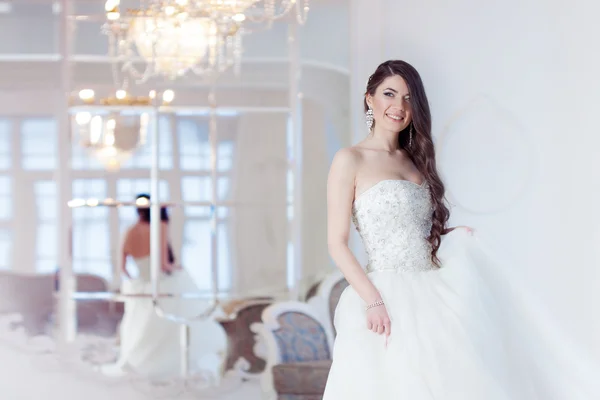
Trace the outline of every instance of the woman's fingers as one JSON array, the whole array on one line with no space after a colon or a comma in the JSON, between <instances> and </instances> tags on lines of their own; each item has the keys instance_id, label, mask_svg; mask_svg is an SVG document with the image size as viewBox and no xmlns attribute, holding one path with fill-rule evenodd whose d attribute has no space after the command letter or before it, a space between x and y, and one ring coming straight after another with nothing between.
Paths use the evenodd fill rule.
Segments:
<instances>
[{"instance_id":1,"label":"woman's fingers","mask_svg":"<svg viewBox=\"0 0 600 400\"><path fill-rule=\"evenodd\" d=\"M387 321L385 321L383 325L384 327L384 332L388 337L391 333L391 324L389 320Z\"/></svg>"}]
</instances>

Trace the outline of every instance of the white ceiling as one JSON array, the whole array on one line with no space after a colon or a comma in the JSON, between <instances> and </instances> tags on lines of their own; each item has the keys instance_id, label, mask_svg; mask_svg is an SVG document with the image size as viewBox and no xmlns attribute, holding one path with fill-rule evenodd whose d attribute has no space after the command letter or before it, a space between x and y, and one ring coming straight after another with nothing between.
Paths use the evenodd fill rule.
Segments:
<instances>
[{"instance_id":1,"label":"white ceiling","mask_svg":"<svg viewBox=\"0 0 600 400\"><path fill-rule=\"evenodd\" d=\"M50 88L57 85L59 73L59 16L52 13L52 2L47 0L15 0L10 13L0 14L0 67L0 88ZM301 59L308 69L335 72L341 76L346 76L349 69L349 20L346 0L312 0L308 22L300 30ZM287 84L288 56L287 23L279 22L270 30L245 36L243 44L244 74L240 79L232 80L237 85L279 86ZM100 22L77 22L74 38L74 57L72 61L72 85L88 85L92 82L102 85L111 83L107 38L101 33ZM104 0L78 0L79 10L86 7L89 12L97 9L102 13Z\"/></svg>"}]
</instances>

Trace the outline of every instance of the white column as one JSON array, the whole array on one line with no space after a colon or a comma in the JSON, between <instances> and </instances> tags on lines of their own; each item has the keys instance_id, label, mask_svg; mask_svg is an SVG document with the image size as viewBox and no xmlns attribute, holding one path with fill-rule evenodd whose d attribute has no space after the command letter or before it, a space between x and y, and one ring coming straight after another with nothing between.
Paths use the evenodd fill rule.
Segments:
<instances>
[{"instance_id":1,"label":"white column","mask_svg":"<svg viewBox=\"0 0 600 400\"><path fill-rule=\"evenodd\" d=\"M159 106L158 108L159 97L158 92L154 100L155 106L152 115L152 119L150 132L151 136L150 140L152 144L151 151L150 191L151 202L150 207L150 241L151 246L150 258L152 287L151 285L152 294L155 299L159 292L159 276L161 268L161 245L160 234L161 224L160 217L159 168Z\"/></svg>"},{"instance_id":2,"label":"white column","mask_svg":"<svg viewBox=\"0 0 600 400\"><path fill-rule=\"evenodd\" d=\"M76 315L76 305L71 296L76 288L76 281L73 271L71 249L72 211L67 205L72 196L71 161L71 139L68 107L71 75L70 70L70 56L72 44L71 40L74 28L69 20L71 0L61 0L61 8L59 30L61 61L61 95L57 109L58 135L56 180L58 192L57 233L58 241L58 261L60 269L60 297L58 303L58 309L60 332L60 340L67 344L75 339L77 326Z\"/></svg>"},{"instance_id":3,"label":"white column","mask_svg":"<svg viewBox=\"0 0 600 400\"><path fill-rule=\"evenodd\" d=\"M365 137L367 133L364 121L363 99L368 78L375 70L378 65L384 61L385 51L385 33L384 24L385 0L351 0L350 16L351 36L350 40L351 52L351 85L350 108L352 116L352 144L357 143Z\"/></svg>"},{"instance_id":4,"label":"white column","mask_svg":"<svg viewBox=\"0 0 600 400\"><path fill-rule=\"evenodd\" d=\"M177 133L178 126L176 117L170 114L168 117L169 128L171 132L171 136L173 149L173 166L170 179L168 179L170 192L170 201L177 204L183 203L183 197L181 181L180 157L179 144L179 137ZM170 218L171 222L170 232L174 254L178 263L182 263L182 250L184 238L185 220L186 222L185 206L183 207L173 207L170 211Z\"/></svg>"},{"instance_id":5,"label":"white column","mask_svg":"<svg viewBox=\"0 0 600 400\"><path fill-rule=\"evenodd\" d=\"M218 142L217 121L216 86L214 80L211 83L211 89L209 95L210 114L209 127L210 160L211 176L211 232L210 242L211 246L211 273L213 296L213 300L217 300L219 289L218 247L218 209L217 205L218 201L218 176L217 171L218 167L217 160L217 146Z\"/></svg>"},{"instance_id":6,"label":"white column","mask_svg":"<svg viewBox=\"0 0 600 400\"><path fill-rule=\"evenodd\" d=\"M303 214L302 210L303 204L302 198L303 194L303 156L302 105L301 80L300 47L297 21L294 19L289 26L288 41L290 66L289 73L289 90L290 118L288 139L292 142L287 147L289 151L291 174L288 174L288 188L291 184L293 217L290 222L289 241L292 245L293 258L287 270L288 274L287 283L291 298L296 299L300 298L299 284L303 276L303 242L302 238L303 232L302 225Z\"/></svg>"}]
</instances>

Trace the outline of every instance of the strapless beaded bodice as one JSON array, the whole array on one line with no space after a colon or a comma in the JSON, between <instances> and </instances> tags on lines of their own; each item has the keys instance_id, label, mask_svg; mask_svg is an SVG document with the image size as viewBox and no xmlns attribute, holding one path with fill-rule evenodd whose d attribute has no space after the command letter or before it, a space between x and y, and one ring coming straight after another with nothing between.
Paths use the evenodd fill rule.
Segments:
<instances>
[{"instance_id":1,"label":"strapless beaded bodice","mask_svg":"<svg viewBox=\"0 0 600 400\"><path fill-rule=\"evenodd\" d=\"M404 180L382 180L356 198L353 207L352 219L361 237L367 253L369 261L366 268L368 272L378 270L395 270L399 272L408 272L425 271L437 269L431 261L431 246L427 240L431 227L432 207L427 183L420 185Z\"/></svg>"}]
</instances>

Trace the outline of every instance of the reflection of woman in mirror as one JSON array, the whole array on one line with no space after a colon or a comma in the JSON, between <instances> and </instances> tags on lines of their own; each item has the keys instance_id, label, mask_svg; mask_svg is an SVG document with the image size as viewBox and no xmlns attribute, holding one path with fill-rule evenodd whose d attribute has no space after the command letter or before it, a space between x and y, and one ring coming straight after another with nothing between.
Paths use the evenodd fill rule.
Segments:
<instances>
[{"instance_id":1,"label":"reflection of woman in mirror","mask_svg":"<svg viewBox=\"0 0 600 400\"><path fill-rule=\"evenodd\" d=\"M120 343L119 359L113 364L103 366L102 370L106 375L119 376L130 372L162 378L179 374L180 358L179 339L180 325L157 315L155 308L149 296L152 292L150 230L150 208L141 208L137 209L139 220L127 230L123 243L121 257L121 269L128 279L123 282L121 292L129 297L124 300L124 315L119 329ZM161 260L159 277L159 289L161 294L174 294L174 298L160 299L160 305L165 312L179 316L190 317L201 314L207 306L196 301L177 297L183 293L197 293L198 289L188 272L175 264L175 258L168 237L168 216L166 208L161 208ZM225 345L225 338L220 327L212 320L191 323L191 331L189 360L192 368L205 356L214 357ZM137 269L137 277L133 278L125 266L128 256L133 260ZM136 199L147 199L149 204L149 196L142 194Z\"/></svg>"},{"instance_id":2,"label":"reflection of woman in mirror","mask_svg":"<svg viewBox=\"0 0 600 400\"><path fill-rule=\"evenodd\" d=\"M150 257L150 208L147 207L137 209L138 221L128 229L125 235L121 255L121 266L123 274L129 278L132 278L126 266L128 256L134 260L138 270L138 279L150 280L150 265L149 261ZM174 264L175 260L171 245L168 238L168 229L169 217L166 208L161 208L160 216L161 222L161 238L160 242L162 247L161 255L163 259L161 265L161 272L170 273L175 269ZM145 199L149 202L150 197L145 194L141 194L136 197L136 200Z\"/></svg>"}]
</instances>

